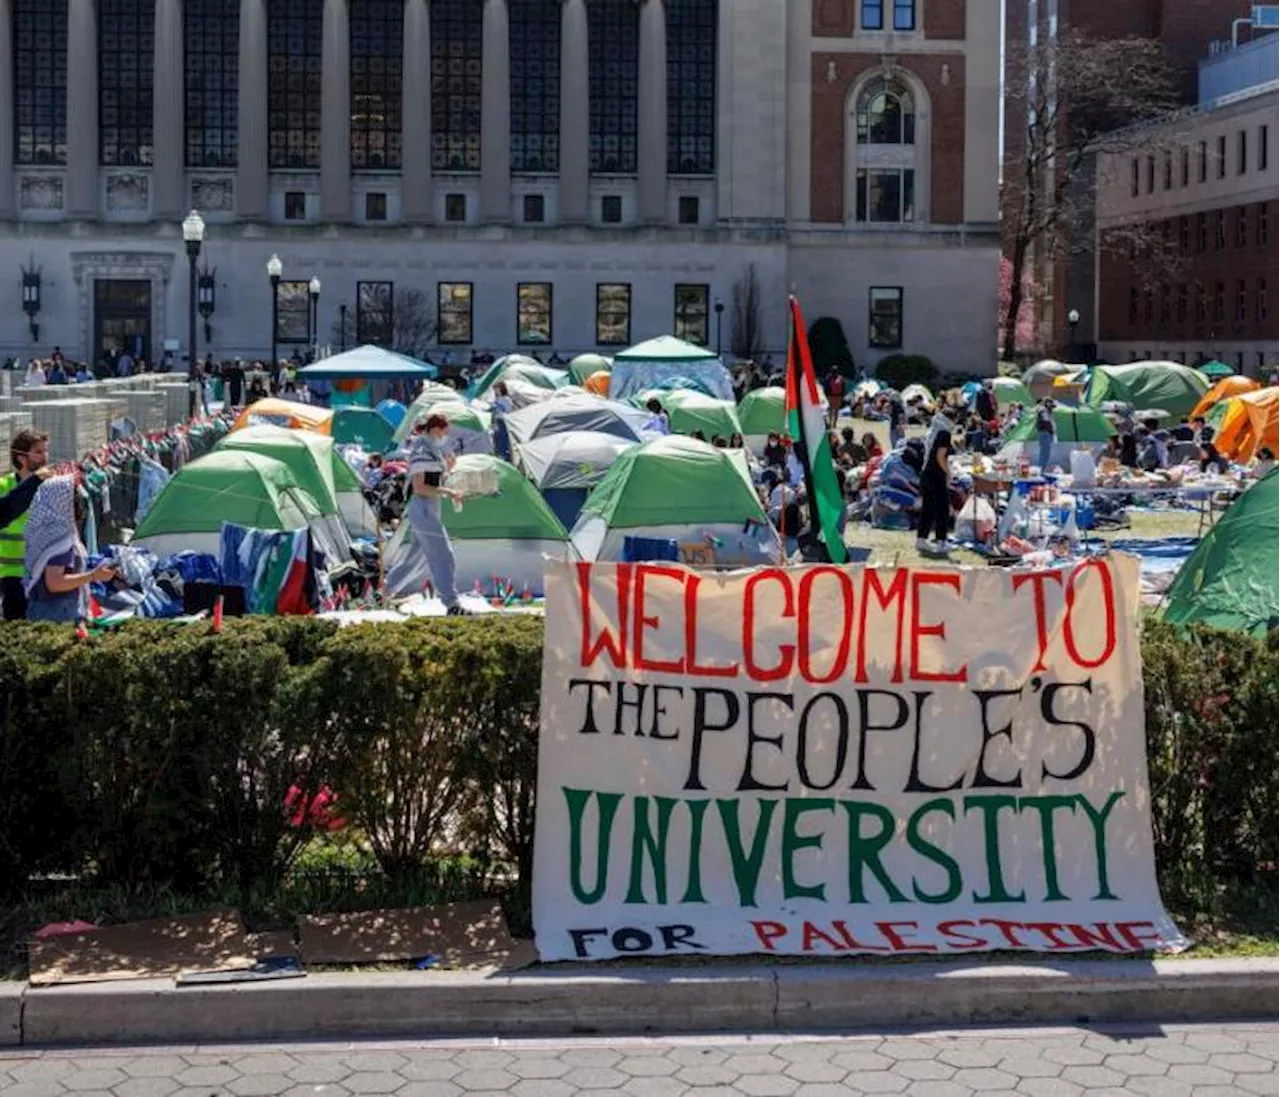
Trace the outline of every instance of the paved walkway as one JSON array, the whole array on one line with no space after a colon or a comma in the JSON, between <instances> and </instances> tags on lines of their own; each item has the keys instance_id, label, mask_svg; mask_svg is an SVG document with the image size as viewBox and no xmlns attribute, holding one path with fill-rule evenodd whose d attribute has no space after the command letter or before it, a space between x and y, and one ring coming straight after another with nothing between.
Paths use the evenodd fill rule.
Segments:
<instances>
[{"instance_id":1,"label":"paved walkway","mask_svg":"<svg viewBox=\"0 0 1280 1097\"><path fill-rule=\"evenodd\" d=\"M55 1097L112 1094L116 1097L339 1097L394 1094L398 1097L464 1097L503 1093L516 1097L674 1097L683 1093L701 1097L844 1097L861 1094L905 1094L911 1097L1254 1097L1277 1094L1277 1024L1256 1024L1105 1026L1094 1029L1013 1029L877 1036L543 1041L455 1041L418 1044L296 1045L280 1048L175 1048L115 1051L0 1052L0 1092L7 1097Z\"/></svg>"}]
</instances>

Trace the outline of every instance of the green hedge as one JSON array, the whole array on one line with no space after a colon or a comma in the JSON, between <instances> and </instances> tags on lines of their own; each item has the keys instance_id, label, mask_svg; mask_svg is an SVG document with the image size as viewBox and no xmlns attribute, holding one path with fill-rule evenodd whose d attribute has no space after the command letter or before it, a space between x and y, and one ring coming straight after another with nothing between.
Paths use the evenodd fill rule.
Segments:
<instances>
[{"instance_id":1,"label":"green hedge","mask_svg":"<svg viewBox=\"0 0 1280 1097\"><path fill-rule=\"evenodd\" d=\"M337 795L337 812L357 829L388 876L404 876L445 853L466 854L527 888L531 870L542 627L534 617L505 617L474 621L419 621L342 629L307 618L230 621L220 636L207 627L140 622L87 642L58 626L15 624L0 630L0 886L16 894L33 874L74 874L108 886L167 887L188 895L226 886L271 885L315 831L294 825L283 804L294 785L310 796L326 785ZM1222 633L1196 632L1183 638L1154 620L1145 625L1147 727L1158 859L1167 880L1186 866L1206 867L1221 882L1251 880L1274 871L1277 858L1276 655L1274 645Z\"/></svg>"}]
</instances>

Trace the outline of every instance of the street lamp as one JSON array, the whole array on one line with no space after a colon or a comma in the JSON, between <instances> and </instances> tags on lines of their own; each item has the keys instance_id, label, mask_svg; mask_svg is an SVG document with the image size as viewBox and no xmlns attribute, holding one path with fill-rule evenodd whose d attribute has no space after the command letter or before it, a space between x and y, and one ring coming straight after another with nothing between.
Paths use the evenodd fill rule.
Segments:
<instances>
[{"instance_id":1,"label":"street lamp","mask_svg":"<svg viewBox=\"0 0 1280 1097\"><path fill-rule=\"evenodd\" d=\"M194 419L199 381L196 360L196 325L198 288L197 263L205 233L205 222L194 208L182 222L182 233L189 261L188 386L189 390L188 419Z\"/></svg>"},{"instance_id":2,"label":"street lamp","mask_svg":"<svg viewBox=\"0 0 1280 1097\"><path fill-rule=\"evenodd\" d=\"M198 310L204 321L205 336L206 344L212 343L211 319L216 309L216 267L212 270L206 265L204 269L199 275L197 289Z\"/></svg>"},{"instance_id":3,"label":"street lamp","mask_svg":"<svg viewBox=\"0 0 1280 1097\"><path fill-rule=\"evenodd\" d=\"M340 352L345 352L346 325L347 319L347 304L344 302L339 305L340 319Z\"/></svg>"},{"instance_id":4,"label":"street lamp","mask_svg":"<svg viewBox=\"0 0 1280 1097\"><path fill-rule=\"evenodd\" d=\"M28 317L30 334L33 342L39 342L39 326L36 319L41 309L41 291L42 279L40 269L35 267L33 257L30 267L22 267L22 309Z\"/></svg>"},{"instance_id":5,"label":"street lamp","mask_svg":"<svg viewBox=\"0 0 1280 1097\"><path fill-rule=\"evenodd\" d=\"M1077 351L1077 339L1076 334L1078 325L1081 317L1079 311L1073 308L1067 313L1067 321L1069 326L1070 340L1070 347L1069 356L1074 361Z\"/></svg>"},{"instance_id":6,"label":"street lamp","mask_svg":"<svg viewBox=\"0 0 1280 1097\"><path fill-rule=\"evenodd\" d=\"M278 294L278 287L282 276L283 266L278 254L273 253L267 262L266 267L272 289L271 294L272 298L271 305L272 318L271 323L271 357L269 367L272 376L274 376L277 365Z\"/></svg>"},{"instance_id":7,"label":"street lamp","mask_svg":"<svg viewBox=\"0 0 1280 1097\"><path fill-rule=\"evenodd\" d=\"M309 283L310 307L309 330L312 360L314 360L316 353L316 346L318 339L318 300L321 290L321 281L317 276L313 276Z\"/></svg>"},{"instance_id":8,"label":"street lamp","mask_svg":"<svg viewBox=\"0 0 1280 1097\"><path fill-rule=\"evenodd\" d=\"M716 318L716 347L718 356L722 353L721 330L721 320L724 309L724 305L722 301L716 300L714 307Z\"/></svg>"}]
</instances>

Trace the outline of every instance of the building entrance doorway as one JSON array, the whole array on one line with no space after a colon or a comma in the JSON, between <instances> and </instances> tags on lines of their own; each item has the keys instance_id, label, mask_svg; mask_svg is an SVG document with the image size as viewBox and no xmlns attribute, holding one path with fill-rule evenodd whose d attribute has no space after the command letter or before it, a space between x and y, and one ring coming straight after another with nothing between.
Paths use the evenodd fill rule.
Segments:
<instances>
[{"instance_id":1,"label":"building entrance doorway","mask_svg":"<svg viewBox=\"0 0 1280 1097\"><path fill-rule=\"evenodd\" d=\"M150 280L97 279L94 284L94 323L93 366L105 356L114 358L126 350L135 361L142 359L152 364L151 341L151 303L152 284Z\"/></svg>"}]
</instances>

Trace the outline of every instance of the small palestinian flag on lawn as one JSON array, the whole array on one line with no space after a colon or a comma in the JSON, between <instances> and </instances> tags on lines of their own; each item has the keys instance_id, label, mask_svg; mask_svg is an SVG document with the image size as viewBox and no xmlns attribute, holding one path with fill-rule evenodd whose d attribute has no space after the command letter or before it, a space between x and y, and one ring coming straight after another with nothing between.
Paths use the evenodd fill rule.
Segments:
<instances>
[{"instance_id":1,"label":"small palestinian flag on lawn","mask_svg":"<svg viewBox=\"0 0 1280 1097\"><path fill-rule=\"evenodd\" d=\"M846 562L848 556L839 530L844 502L829 441L821 394L816 381L805 325L798 300L793 295L790 299L790 330L786 382L786 403L787 429L793 440L802 443L798 455L802 458L811 523L826 549L830 562L838 564Z\"/></svg>"}]
</instances>

